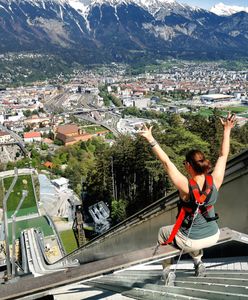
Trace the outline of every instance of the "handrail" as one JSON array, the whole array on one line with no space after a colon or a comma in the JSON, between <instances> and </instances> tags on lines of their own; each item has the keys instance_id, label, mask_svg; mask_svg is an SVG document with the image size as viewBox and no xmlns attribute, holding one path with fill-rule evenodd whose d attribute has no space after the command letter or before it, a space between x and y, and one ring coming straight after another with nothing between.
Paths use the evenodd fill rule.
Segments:
<instances>
[{"instance_id":1,"label":"handrail","mask_svg":"<svg viewBox=\"0 0 248 300\"><path fill-rule=\"evenodd\" d=\"M10 258L9 244L8 237L8 226L7 207L7 201L17 181L18 177L18 170L19 169L15 168L15 173L14 178L8 190L3 199L3 207L4 225L5 237L6 255L6 261L7 271L6 278L7 280L11 278Z\"/></svg>"}]
</instances>

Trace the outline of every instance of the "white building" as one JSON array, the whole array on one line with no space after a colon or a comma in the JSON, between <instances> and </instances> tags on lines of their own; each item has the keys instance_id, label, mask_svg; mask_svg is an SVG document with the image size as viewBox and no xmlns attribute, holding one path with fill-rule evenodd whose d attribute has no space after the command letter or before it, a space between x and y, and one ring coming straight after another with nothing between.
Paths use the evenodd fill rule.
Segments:
<instances>
[{"instance_id":1,"label":"white building","mask_svg":"<svg viewBox=\"0 0 248 300\"><path fill-rule=\"evenodd\" d=\"M22 111L19 111L18 113L11 115L5 115L5 120L15 122L20 121L24 116Z\"/></svg>"},{"instance_id":2,"label":"white building","mask_svg":"<svg viewBox=\"0 0 248 300\"><path fill-rule=\"evenodd\" d=\"M123 103L124 106L129 107L136 107L140 109L149 107L151 102L150 99L151 98L135 97L127 97L122 99Z\"/></svg>"},{"instance_id":3,"label":"white building","mask_svg":"<svg viewBox=\"0 0 248 300\"><path fill-rule=\"evenodd\" d=\"M234 97L232 95L218 94L209 94L205 95L202 95L200 99L201 99L201 102L205 103L214 102L218 102L234 100Z\"/></svg>"},{"instance_id":4,"label":"white building","mask_svg":"<svg viewBox=\"0 0 248 300\"><path fill-rule=\"evenodd\" d=\"M41 142L41 136L40 132L27 132L23 134L24 140L25 143L40 142Z\"/></svg>"},{"instance_id":5,"label":"white building","mask_svg":"<svg viewBox=\"0 0 248 300\"><path fill-rule=\"evenodd\" d=\"M139 109L146 108L150 106L150 98L136 98L138 99L133 99L133 106L139 108Z\"/></svg>"},{"instance_id":6,"label":"white building","mask_svg":"<svg viewBox=\"0 0 248 300\"><path fill-rule=\"evenodd\" d=\"M69 181L67 178L62 177L57 179L51 180L51 181L54 186L60 190L63 190L68 189L68 185Z\"/></svg>"},{"instance_id":7,"label":"white building","mask_svg":"<svg viewBox=\"0 0 248 300\"><path fill-rule=\"evenodd\" d=\"M137 133L137 129L138 131L144 123L151 123L151 121L150 119L138 118L124 118L126 119L121 118L117 124L117 128L119 132L125 134L129 133L130 134Z\"/></svg>"}]
</instances>

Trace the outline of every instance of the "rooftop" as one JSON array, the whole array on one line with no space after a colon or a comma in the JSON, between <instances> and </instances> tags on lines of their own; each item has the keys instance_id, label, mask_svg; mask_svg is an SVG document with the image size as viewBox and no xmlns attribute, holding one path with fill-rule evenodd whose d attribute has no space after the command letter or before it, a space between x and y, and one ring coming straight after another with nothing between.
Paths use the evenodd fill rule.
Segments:
<instances>
[{"instance_id":1,"label":"rooftop","mask_svg":"<svg viewBox=\"0 0 248 300\"><path fill-rule=\"evenodd\" d=\"M76 132L78 132L78 128L79 129L77 125L72 124L68 124L66 125L61 125L57 127L57 133L66 134L64 135Z\"/></svg>"},{"instance_id":2,"label":"rooftop","mask_svg":"<svg viewBox=\"0 0 248 300\"><path fill-rule=\"evenodd\" d=\"M9 133L4 131L0 131L0 136L2 136L11 135Z\"/></svg>"},{"instance_id":3,"label":"rooftop","mask_svg":"<svg viewBox=\"0 0 248 300\"><path fill-rule=\"evenodd\" d=\"M34 138L41 137L41 136L40 132L28 132L24 133L23 137L24 135L24 138Z\"/></svg>"}]
</instances>

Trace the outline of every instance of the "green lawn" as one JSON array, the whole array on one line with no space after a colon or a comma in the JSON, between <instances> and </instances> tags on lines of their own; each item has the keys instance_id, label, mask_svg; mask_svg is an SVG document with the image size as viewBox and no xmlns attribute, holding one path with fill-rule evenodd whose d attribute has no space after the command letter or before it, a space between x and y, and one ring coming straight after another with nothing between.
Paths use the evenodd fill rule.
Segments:
<instances>
[{"instance_id":1,"label":"green lawn","mask_svg":"<svg viewBox=\"0 0 248 300\"><path fill-rule=\"evenodd\" d=\"M231 111L233 113L239 113L248 112L248 107L240 106L235 107L237 106L232 106L224 108L227 110L225 111Z\"/></svg>"},{"instance_id":2,"label":"green lawn","mask_svg":"<svg viewBox=\"0 0 248 300\"><path fill-rule=\"evenodd\" d=\"M30 228L39 228L43 232L44 236L49 236L54 235L53 229L52 228L48 223L46 218L44 217L36 217L38 218L34 218L20 221L16 222L16 239L20 237L20 234L22 230ZM9 242L12 243L12 223L9 223L8 226Z\"/></svg>"},{"instance_id":3,"label":"green lawn","mask_svg":"<svg viewBox=\"0 0 248 300\"><path fill-rule=\"evenodd\" d=\"M65 231L59 232L62 242L64 246L64 248L67 254L71 253L73 251L78 248L77 245L77 243L74 235L73 230L70 229Z\"/></svg>"},{"instance_id":4,"label":"green lawn","mask_svg":"<svg viewBox=\"0 0 248 300\"><path fill-rule=\"evenodd\" d=\"M93 134L97 132L107 130L103 127L99 126L85 126L87 127L82 127L83 131L84 129L86 133Z\"/></svg>"},{"instance_id":5,"label":"green lawn","mask_svg":"<svg viewBox=\"0 0 248 300\"><path fill-rule=\"evenodd\" d=\"M3 203L4 193L4 189L3 182L1 179L0 184L0 208L3 208Z\"/></svg>"},{"instance_id":6,"label":"green lawn","mask_svg":"<svg viewBox=\"0 0 248 300\"><path fill-rule=\"evenodd\" d=\"M208 117L213 114L213 110L211 109L206 108L202 108L195 114L199 114L205 117Z\"/></svg>"},{"instance_id":7,"label":"green lawn","mask_svg":"<svg viewBox=\"0 0 248 300\"><path fill-rule=\"evenodd\" d=\"M21 207L17 216L22 216L38 212L36 204L34 192L31 177L30 175L22 175L24 176L19 176L13 190L12 191L7 202L7 214L9 218L14 212L22 196L22 190L27 190L28 194L23 203ZM13 177L9 177L4 179L4 183L5 193L6 193L13 180Z\"/></svg>"},{"instance_id":8,"label":"green lawn","mask_svg":"<svg viewBox=\"0 0 248 300\"><path fill-rule=\"evenodd\" d=\"M237 114L247 112L248 114L248 107L238 106L227 106L229 107L224 107L218 110L219 114L219 115L226 116L229 111L232 113L236 113ZM198 113L206 117L211 116L213 114L213 110L208 108L201 108Z\"/></svg>"}]
</instances>

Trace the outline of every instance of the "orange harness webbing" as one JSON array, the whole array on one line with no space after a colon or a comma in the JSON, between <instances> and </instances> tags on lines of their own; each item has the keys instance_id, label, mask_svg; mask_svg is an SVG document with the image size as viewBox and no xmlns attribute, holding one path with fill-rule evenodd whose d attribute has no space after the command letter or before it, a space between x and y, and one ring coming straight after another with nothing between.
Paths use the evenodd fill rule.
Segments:
<instances>
[{"instance_id":1,"label":"orange harness webbing","mask_svg":"<svg viewBox=\"0 0 248 300\"><path fill-rule=\"evenodd\" d=\"M206 187L204 191L200 192L199 188L195 180L191 179L189 180L189 184L192 190L194 197L196 205L203 205L210 194L212 190L213 184L213 180L211 175L206 175L205 179L206 181ZM161 245L166 245L172 243L177 233L181 226L184 219L185 219L186 213L194 213L193 208L182 206L182 207L178 216L175 224L169 237L167 241L166 241ZM214 206L210 205L206 207L207 211L211 209ZM201 210L199 210L200 212L201 214Z\"/></svg>"}]
</instances>

